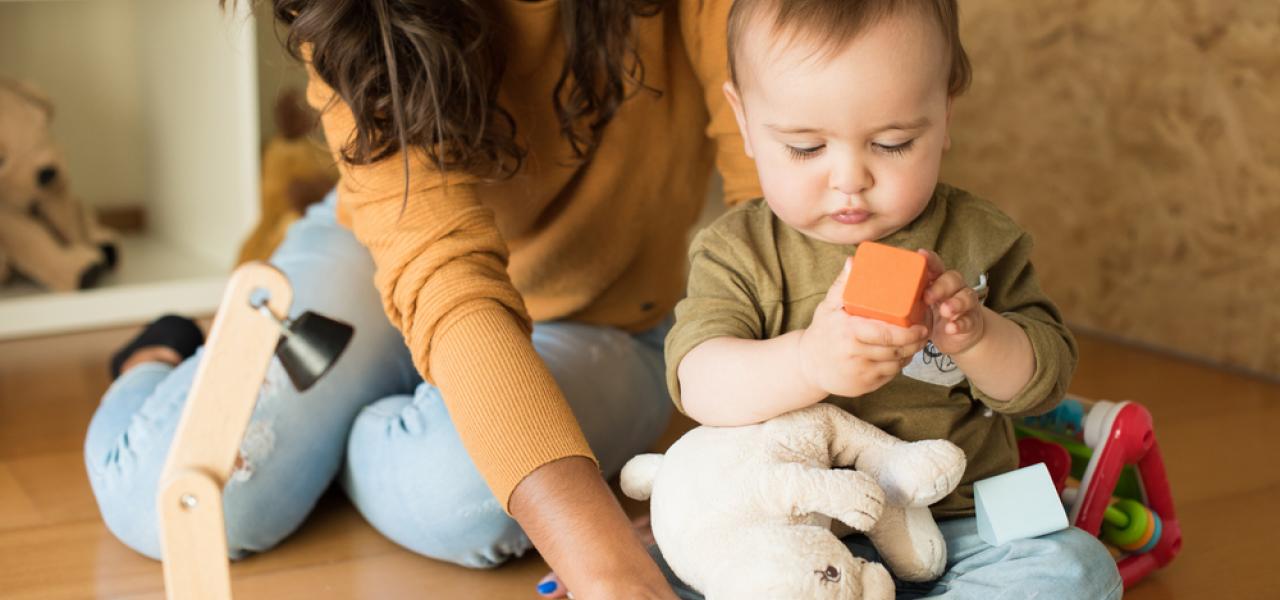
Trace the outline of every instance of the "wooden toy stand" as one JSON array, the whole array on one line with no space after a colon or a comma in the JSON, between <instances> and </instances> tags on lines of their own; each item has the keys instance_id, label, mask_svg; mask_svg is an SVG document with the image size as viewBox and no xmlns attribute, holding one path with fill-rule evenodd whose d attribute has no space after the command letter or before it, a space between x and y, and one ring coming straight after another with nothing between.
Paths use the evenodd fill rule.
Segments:
<instances>
[{"instance_id":1,"label":"wooden toy stand","mask_svg":"<svg viewBox=\"0 0 1280 600\"><path fill-rule=\"evenodd\" d=\"M231 596L228 552L221 492L232 470L270 361L281 335L279 325L250 303L256 293L265 296L264 308L283 320L292 301L292 290L283 274L265 263L248 263L233 272L212 326L201 364L197 371L162 474L157 499L160 523L166 596L171 600L229 600Z\"/></svg>"}]
</instances>

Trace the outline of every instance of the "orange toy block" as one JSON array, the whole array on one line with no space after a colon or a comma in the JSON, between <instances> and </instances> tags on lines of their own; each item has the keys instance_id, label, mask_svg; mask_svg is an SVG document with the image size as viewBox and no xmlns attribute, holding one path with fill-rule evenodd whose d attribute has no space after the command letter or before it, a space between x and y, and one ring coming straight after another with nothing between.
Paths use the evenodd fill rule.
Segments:
<instances>
[{"instance_id":1,"label":"orange toy block","mask_svg":"<svg viewBox=\"0 0 1280 600\"><path fill-rule=\"evenodd\" d=\"M843 307L847 314L880 320L903 327L909 327L915 324L923 324L926 312L921 298L927 271L925 257L918 253L874 242L864 242L859 244L854 255L849 276L843 294Z\"/></svg>"}]
</instances>

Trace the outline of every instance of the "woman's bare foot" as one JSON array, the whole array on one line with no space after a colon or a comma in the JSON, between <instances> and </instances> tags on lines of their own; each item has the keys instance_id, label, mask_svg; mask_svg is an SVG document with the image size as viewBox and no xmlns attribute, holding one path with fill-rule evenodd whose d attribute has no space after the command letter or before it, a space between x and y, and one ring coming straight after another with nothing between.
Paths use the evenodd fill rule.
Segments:
<instances>
[{"instance_id":1,"label":"woman's bare foot","mask_svg":"<svg viewBox=\"0 0 1280 600\"><path fill-rule=\"evenodd\" d=\"M132 353L124 362L121 366L121 374L126 373L135 366L149 362L159 362L175 366L181 363L183 359L176 351L169 347L158 345L156 346L149 346L140 348Z\"/></svg>"},{"instance_id":2,"label":"woman's bare foot","mask_svg":"<svg viewBox=\"0 0 1280 600\"><path fill-rule=\"evenodd\" d=\"M132 339L111 356L108 366L113 380L137 365L149 362L158 362L175 366L194 354L204 341L203 332L194 320L176 315L165 315L148 324Z\"/></svg>"}]
</instances>

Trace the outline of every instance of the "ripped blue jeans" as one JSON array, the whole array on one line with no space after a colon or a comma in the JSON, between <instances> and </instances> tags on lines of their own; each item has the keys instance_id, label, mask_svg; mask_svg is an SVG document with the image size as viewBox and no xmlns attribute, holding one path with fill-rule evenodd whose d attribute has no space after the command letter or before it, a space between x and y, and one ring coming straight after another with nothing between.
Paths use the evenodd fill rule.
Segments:
<instances>
[{"instance_id":1,"label":"ripped blue jeans","mask_svg":"<svg viewBox=\"0 0 1280 600\"><path fill-rule=\"evenodd\" d=\"M400 545L426 556L476 568L492 567L527 550L532 544L489 491L460 441L437 388L422 381L399 332L388 322L373 283L374 266L366 249L335 221L333 193L293 225L271 262L287 275L294 289L293 316L310 309L355 325L355 337L337 365L309 391L299 394L273 359L240 450L241 463L223 490L230 555L236 558L273 547L299 527L335 477L371 526ZM663 343L669 324L635 335L615 329L568 322L536 323L532 341L567 398L607 476L616 474L628 458L646 450L666 427L672 408L665 386ZM153 558L161 556L155 500L159 477L202 351L175 367L159 363L143 363L119 377L106 393L91 422L85 442L86 468L102 516L109 530L128 547Z\"/></svg>"}]
</instances>

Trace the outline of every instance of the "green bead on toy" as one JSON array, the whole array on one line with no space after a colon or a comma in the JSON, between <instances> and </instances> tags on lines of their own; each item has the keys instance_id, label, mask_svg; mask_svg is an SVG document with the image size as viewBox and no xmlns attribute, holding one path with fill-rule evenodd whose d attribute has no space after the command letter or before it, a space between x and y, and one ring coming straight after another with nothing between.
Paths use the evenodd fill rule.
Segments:
<instances>
[{"instance_id":1,"label":"green bead on toy","mask_svg":"<svg viewBox=\"0 0 1280 600\"><path fill-rule=\"evenodd\" d=\"M1132 500L1122 499L1111 505L1104 515L1104 521L1102 529L1104 540L1122 549L1139 541L1147 531L1149 518L1147 508L1140 503ZM1121 513L1122 517L1114 516L1115 512Z\"/></svg>"},{"instance_id":2,"label":"green bead on toy","mask_svg":"<svg viewBox=\"0 0 1280 600\"><path fill-rule=\"evenodd\" d=\"M1150 551L1158 541L1162 527L1158 516L1139 501L1128 499L1119 499L1105 510L1102 527L1102 538L1107 542L1127 552L1140 553Z\"/></svg>"},{"instance_id":3,"label":"green bead on toy","mask_svg":"<svg viewBox=\"0 0 1280 600\"><path fill-rule=\"evenodd\" d=\"M1147 545L1154 537L1156 531L1157 519L1154 514L1148 514L1147 528L1139 539L1131 544L1122 547L1122 549L1135 554L1141 548Z\"/></svg>"}]
</instances>

